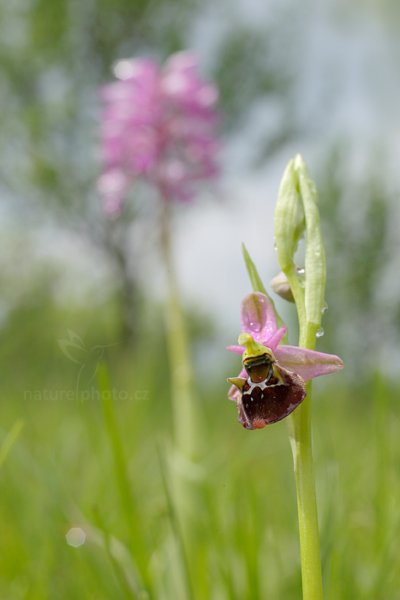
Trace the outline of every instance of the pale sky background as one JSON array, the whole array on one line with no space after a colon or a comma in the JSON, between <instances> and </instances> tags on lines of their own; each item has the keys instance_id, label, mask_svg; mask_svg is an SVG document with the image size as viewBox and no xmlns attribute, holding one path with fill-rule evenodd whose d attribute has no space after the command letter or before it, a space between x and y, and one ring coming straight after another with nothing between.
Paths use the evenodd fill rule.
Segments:
<instances>
[{"instance_id":1,"label":"pale sky background","mask_svg":"<svg viewBox=\"0 0 400 600\"><path fill-rule=\"evenodd\" d=\"M185 301L214 316L223 336L238 329L240 300L250 289L241 254L241 242L245 242L266 283L278 271L273 246L273 212L281 175L288 160L297 152L302 152L313 175L319 163L321 145L347 136L351 159L350 169L362 177L371 149L384 155L389 177L398 182L400 139L400 75L399 70L400 46L391 23L382 18L378 7L375 14L372 2L365 11L332 1L322 3L304 3L302 10L309 11L309 18L302 21L303 31L301 48L294 47L290 39L283 39L273 51L285 53L295 66L299 100L295 110L296 121L302 123L302 132L298 139L259 169L250 168L250 163L268 131L274 131L281 119L280 108L271 98L252 107L245 125L224 146L221 158L223 176L213 197L208 194L176 215L175 249L180 281ZM110 289L110 272L100 256L81 239L69 233L55 233L50 226L39 230L22 233L30 253L62 267L64 274L55 292L60 301L98 299ZM217 4L214 10L209 8L192 33L193 47L206 66L226 24L221 19L221 7ZM238 21L245 19L261 27L272 18L280 3L259 0L242 0L235 4ZM151 293L162 295L162 277L157 267L157 257L148 253L148 270L151 274ZM5 232L11 226L5 210L2 221ZM14 214L11 224L17 227Z\"/></svg>"}]
</instances>

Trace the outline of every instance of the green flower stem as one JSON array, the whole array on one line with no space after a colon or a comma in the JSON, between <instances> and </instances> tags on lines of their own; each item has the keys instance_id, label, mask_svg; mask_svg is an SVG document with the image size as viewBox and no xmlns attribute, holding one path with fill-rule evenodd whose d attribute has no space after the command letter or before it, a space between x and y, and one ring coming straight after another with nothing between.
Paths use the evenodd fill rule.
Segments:
<instances>
[{"instance_id":1,"label":"green flower stem","mask_svg":"<svg viewBox=\"0 0 400 600\"><path fill-rule=\"evenodd\" d=\"M194 556L194 530L196 523L194 516L198 492L194 484L193 475L196 470L196 461L199 456L199 447L200 437L198 433L199 421L194 388L194 381L184 317L180 302L171 241L170 212L171 208L168 202L164 200L161 224L161 247L167 279L166 326L168 356L169 360L173 427L173 448L168 461L171 495L169 499L170 516L175 515L176 520L171 520L176 542L183 556ZM192 575L186 569L193 569L193 562L182 561L182 581L187 585Z\"/></svg>"},{"instance_id":2,"label":"green flower stem","mask_svg":"<svg viewBox=\"0 0 400 600\"><path fill-rule=\"evenodd\" d=\"M289 418L290 441L292 450L296 485L300 546L303 594L303 600L322 600L323 596L322 578L318 521L312 448L311 415L311 399L312 385L310 381L306 385L307 394L304 401ZM299 326L299 346L305 348L313 350L316 345L316 335L319 325L309 322L307 318L304 290L301 285L293 266L285 271L297 306Z\"/></svg>"},{"instance_id":3,"label":"green flower stem","mask_svg":"<svg viewBox=\"0 0 400 600\"><path fill-rule=\"evenodd\" d=\"M317 332L319 328L324 301L326 272L325 255L320 227L316 187L310 177L305 162L298 154L287 166L281 182L275 213L275 239L279 263L288 280L297 308L299 327L299 346L311 350L315 349ZM317 508L313 466L311 424L311 382L306 387L307 394L305 400L289 418L290 428L290 438L293 456L297 496L303 593L303 600L321 600L323 595ZM305 256L305 282L299 279L294 260L298 243L304 234L306 239Z\"/></svg>"},{"instance_id":4,"label":"green flower stem","mask_svg":"<svg viewBox=\"0 0 400 600\"><path fill-rule=\"evenodd\" d=\"M184 460L192 461L196 456L198 442L196 431L196 407L193 389L193 375L185 325L180 302L171 242L170 215L170 205L164 199L161 223L161 248L167 277L168 295L166 309L167 340L171 379L171 389L175 448Z\"/></svg>"},{"instance_id":5,"label":"green flower stem","mask_svg":"<svg viewBox=\"0 0 400 600\"><path fill-rule=\"evenodd\" d=\"M312 449L310 407L311 409L311 381L306 386L307 396L298 409L289 417L290 439L293 457L297 496L302 578L303 592L303 600L322 600L323 594L319 535ZM300 334L299 346L311 349L315 346L311 340L316 336L306 326Z\"/></svg>"},{"instance_id":6,"label":"green flower stem","mask_svg":"<svg viewBox=\"0 0 400 600\"><path fill-rule=\"evenodd\" d=\"M289 417L290 438L293 456L297 496L301 560L303 591L303 600L321 600L323 596L318 524L311 437L311 420L310 415L311 393L311 381L306 385L307 395L304 401ZM316 344L316 333L319 326L307 321L304 289L300 284L295 267L292 263L286 269L286 274L296 303L300 328L299 346L310 349L314 349ZM253 290L267 293L255 266L243 244L243 255ZM276 313L279 324L283 323Z\"/></svg>"}]
</instances>

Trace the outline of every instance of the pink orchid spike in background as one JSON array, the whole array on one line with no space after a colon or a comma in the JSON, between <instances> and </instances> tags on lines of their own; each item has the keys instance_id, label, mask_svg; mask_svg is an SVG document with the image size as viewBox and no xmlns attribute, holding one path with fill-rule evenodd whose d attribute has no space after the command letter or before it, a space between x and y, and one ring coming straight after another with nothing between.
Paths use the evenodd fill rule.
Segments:
<instances>
[{"instance_id":1,"label":"pink orchid spike in background","mask_svg":"<svg viewBox=\"0 0 400 600\"><path fill-rule=\"evenodd\" d=\"M241 315L242 334L239 339L247 348L247 353L250 347L256 359L264 358L261 367L259 359L256 365L267 374L260 388L260 381L255 381L249 373L249 367L246 363L246 351L244 346L229 346L228 350L244 355L244 367L237 378L232 379L233 385L229 392L229 398L237 403L240 422L248 429L260 428L283 418L295 409L305 396L304 382L319 376L335 372L343 367L343 361L337 356L293 346L279 344L286 331L286 327L278 328L274 309L268 297L262 293L256 292L248 295L242 302ZM243 402L243 398L249 396L249 412ZM285 391L285 398L280 397L282 391Z\"/></svg>"},{"instance_id":2,"label":"pink orchid spike in background","mask_svg":"<svg viewBox=\"0 0 400 600\"><path fill-rule=\"evenodd\" d=\"M105 211L111 215L118 215L122 208L128 187L141 178L154 185L165 200L186 202L191 200L200 181L212 178L217 174L216 157L216 130L217 118L215 108L218 93L213 86L203 81L198 72L198 65L195 56L189 52L181 52L171 56L162 69L152 60L142 58L119 61L113 70L118 80L102 88L103 111L101 125L102 173L98 183L98 188L103 198Z\"/></svg>"}]
</instances>

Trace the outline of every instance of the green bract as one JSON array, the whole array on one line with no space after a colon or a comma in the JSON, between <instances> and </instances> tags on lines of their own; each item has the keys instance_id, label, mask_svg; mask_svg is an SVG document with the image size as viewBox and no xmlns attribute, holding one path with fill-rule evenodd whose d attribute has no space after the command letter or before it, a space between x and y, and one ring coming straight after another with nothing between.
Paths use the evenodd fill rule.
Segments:
<instances>
[{"instance_id":1,"label":"green bract","mask_svg":"<svg viewBox=\"0 0 400 600\"><path fill-rule=\"evenodd\" d=\"M274 220L275 226L275 242L278 255L278 259L282 269L285 273L294 266L294 255L296 251L298 242L304 233L305 225L305 216L299 191L298 178L295 166L295 160L291 160L288 165L284 173L279 190L278 198L275 210L275 216Z\"/></svg>"},{"instance_id":2,"label":"green bract","mask_svg":"<svg viewBox=\"0 0 400 600\"><path fill-rule=\"evenodd\" d=\"M297 155L288 165L283 176L275 212L275 240L279 263L288 280L299 311L299 316L316 332L320 325L323 306L326 274L325 255L320 229L316 188L308 173L305 163L301 156ZM306 237L305 266L305 276L304 283L299 279L294 259L298 243L304 233Z\"/></svg>"}]
</instances>

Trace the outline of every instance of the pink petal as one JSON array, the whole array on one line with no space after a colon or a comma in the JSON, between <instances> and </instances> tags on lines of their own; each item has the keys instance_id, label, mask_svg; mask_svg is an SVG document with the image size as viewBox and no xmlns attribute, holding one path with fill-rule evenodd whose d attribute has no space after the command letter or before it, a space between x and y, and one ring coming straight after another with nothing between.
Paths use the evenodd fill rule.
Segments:
<instances>
[{"instance_id":1,"label":"pink petal","mask_svg":"<svg viewBox=\"0 0 400 600\"><path fill-rule=\"evenodd\" d=\"M309 380L321 375L332 373L343 368L343 361L337 356L310 350L294 346L283 346L276 347L275 354L277 361L290 370L297 373L305 380Z\"/></svg>"},{"instance_id":2,"label":"pink petal","mask_svg":"<svg viewBox=\"0 0 400 600\"><path fill-rule=\"evenodd\" d=\"M265 343L262 345L267 345L271 350L275 351L275 350L283 337L286 334L287 330L286 326L284 326L280 328L268 339L268 343L269 344ZM259 343L263 343L262 341Z\"/></svg>"},{"instance_id":3,"label":"pink petal","mask_svg":"<svg viewBox=\"0 0 400 600\"><path fill-rule=\"evenodd\" d=\"M236 345L229 345L231 346L227 346L227 350L241 355L244 351L244 347Z\"/></svg>"},{"instance_id":4,"label":"pink petal","mask_svg":"<svg viewBox=\"0 0 400 600\"><path fill-rule=\"evenodd\" d=\"M117 169L112 169L102 174L99 179L97 184L98 190L102 197L104 210L107 215L111 217L115 217L119 215L122 209L125 195L129 185L129 181L123 172Z\"/></svg>"},{"instance_id":5,"label":"pink petal","mask_svg":"<svg viewBox=\"0 0 400 600\"><path fill-rule=\"evenodd\" d=\"M241 309L241 327L242 331L249 333L259 342L269 346L269 339L277 333L277 327L275 313L272 304L267 296L259 292L253 292L244 298Z\"/></svg>"},{"instance_id":6,"label":"pink petal","mask_svg":"<svg viewBox=\"0 0 400 600\"><path fill-rule=\"evenodd\" d=\"M158 75L158 67L152 60L144 58L137 58L133 59L122 59L116 63L113 70L116 77L121 81L133 81L138 82L142 87L144 83L149 83L153 84Z\"/></svg>"}]
</instances>

